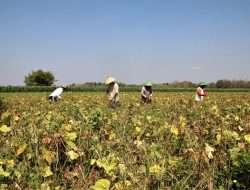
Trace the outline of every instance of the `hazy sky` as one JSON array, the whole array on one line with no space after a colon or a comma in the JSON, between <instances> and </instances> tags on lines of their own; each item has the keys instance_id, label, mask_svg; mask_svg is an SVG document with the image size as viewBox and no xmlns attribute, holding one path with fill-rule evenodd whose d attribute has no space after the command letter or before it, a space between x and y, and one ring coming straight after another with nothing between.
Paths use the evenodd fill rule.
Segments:
<instances>
[{"instance_id":1,"label":"hazy sky","mask_svg":"<svg viewBox=\"0 0 250 190\"><path fill-rule=\"evenodd\" d=\"M106 75L112 75L121 81L131 83L140 83L146 80L150 80L154 82L169 82L177 80L205 81L209 82L224 78L233 79L250 79L250 0L0 0L0 85L18 85L23 84L24 76L33 70L39 69L50 70L55 74L59 84L76 83L90 81L103 81Z\"/></svg>"}]
</instances>

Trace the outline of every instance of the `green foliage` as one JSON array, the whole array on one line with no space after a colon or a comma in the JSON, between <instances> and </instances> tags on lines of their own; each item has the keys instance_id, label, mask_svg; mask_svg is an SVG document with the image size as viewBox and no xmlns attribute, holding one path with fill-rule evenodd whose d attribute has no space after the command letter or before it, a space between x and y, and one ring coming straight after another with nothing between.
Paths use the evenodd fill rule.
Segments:
<instances>
[{"instance_id":1,"label":"green foliage","mask_svg":"<svg viewBox=\"0 0 250 190\"><path fill-rule=\"evenodd\" d=\"M25 81L24 81L27 86L49 86L53 85L54 81L55 83L55 78L53 74L50 72L48 71L38 70L36 71L32 71L32 73L31 73L26 76L25 77Z\"/></svg>"},{"instance_id":2,"label":"green foliage","mask_svg":"<svg viewBox=\"0 0 250 190\"><path fill-rule=\"evenodd\" d=\"M239 152L236 157L232 160L233 164L232 169L232 177L234 185L238 188L236 189L246 189L250 187L250 153L248 152Z\"/></svg>"},{"instance_id":3,"label":"green foliage","mask_svg":"<svg viewBox=\"0 0 250 190\"><path fill-rule=\"evenodd\" d=\"M194 93L154 93L154 102L150 105L141 105L138 93L121 93L122 106L115 109L108 108L103 93L65 93L63 100L55 104L49 104L44 93L10 93L5 98L9 108L2 113L0 121L0 188L7 189L53 189L58 190L67 189L126 190L163 190L168 189L175 190L206 189L211 188L220 190L233 188L246 189L249 185L250 125L249 121L250 109L250 98L248 93L210 93L206 100L200 104L194 101Z\"/></svg>"},{"instance_id":4,"label":"green foliage","mask_svg":"<svg viewBox=\"0 0 250 190\"><path fill-rule=\"evenodd\" d=\"M1 113L5 111L7 108L6 102L3 100L4 99L0 97L0 115L1 117Z\"/></svg>"},{"instance_id":5,"label":"green foliage","mask_svg":"<svg viewBox=\"0 0 250 190\"><path fill-rule=\"evenodd\" d=\"M106 173L111 176L114 175L114 172L118 164L118 159L113 155L108 155L110 156L100 159L97 160L93 159L91 161L91 165L95 165L99 167L99 168L103 168Z\"/></svg>"},{"instance_id":6,"label":"green foliage","mask_svg":"<svg viewBox=\"0 0 250 190\"><path fill-rule=\"evenodd\" d=\"M92 112L90 117L89 124L92 129L99 129L102 123L102 114L100 110L96 110Z\"/></svg>"}]
</instances>

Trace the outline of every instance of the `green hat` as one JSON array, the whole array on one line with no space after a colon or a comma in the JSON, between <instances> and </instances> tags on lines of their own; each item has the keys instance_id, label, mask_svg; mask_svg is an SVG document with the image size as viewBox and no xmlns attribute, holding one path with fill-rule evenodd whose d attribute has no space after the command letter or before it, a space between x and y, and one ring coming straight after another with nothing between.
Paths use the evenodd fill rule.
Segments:
<instances>
[{"instance_id":1,"label":"green hat","mask_svg":"<svg viewBox=\"0 0 250 190\"><path fill-rule=\"evenodd\" d=\"M202 82L198 85L201 86L207 86L207 83L203 82Z\"/></svg>"},{"instance_id":2,"label":"green hat","mask_svg":"<svg viewBox=\"0 0 250 190\"><path fill-rule=\"evenodd\" d=\"M149 81L145 83L144 82L144 86L148 86L151 87L152 85L153 84Z\"/></svg>"}]
</instances>

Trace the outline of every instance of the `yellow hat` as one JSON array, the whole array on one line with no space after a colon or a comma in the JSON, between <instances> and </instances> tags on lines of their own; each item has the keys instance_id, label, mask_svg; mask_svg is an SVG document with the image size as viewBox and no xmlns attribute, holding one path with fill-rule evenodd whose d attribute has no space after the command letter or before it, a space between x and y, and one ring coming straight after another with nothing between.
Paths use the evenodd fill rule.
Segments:
<instances>
[{"instance_id":1,"label":"yellow hat","mask_svg":"<svg viewBox=\"0 0 250 190\"><path fill-rule=\"evenodd\" d=\"M116 79L113 77L109 77L105 80L105 84L108 85L114 82L116 82Z\"/></svg>"}]
</instances>

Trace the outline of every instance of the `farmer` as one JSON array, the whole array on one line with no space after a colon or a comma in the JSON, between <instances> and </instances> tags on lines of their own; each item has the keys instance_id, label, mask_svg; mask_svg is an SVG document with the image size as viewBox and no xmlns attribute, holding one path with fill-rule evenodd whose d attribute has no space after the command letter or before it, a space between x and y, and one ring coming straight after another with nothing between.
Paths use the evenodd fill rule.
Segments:
<instances>
[{"instance_id":1,"label":"farmer","mask_svg":"<svg viewBox=\"0 0 250 190\"><path fill-rule=\"evenodd\" d=\"M151 103L152 101L152 83L150 82L146 82L148 83L145 83L141 90L141 99L143 103Z\"/></svg>"},{"instance_id":2,"label":"farmer","mask_svg":"<svg viewBox=\"0 0 250 190\"><path fill-rule=\"evenodd\" d=\"M63 86L61 87L59 87L52 92L49 96L48 98L50 102L56 102L57 100L63 98L61 96L63 92L63 90L67 87Z\"/></svg>"},{"instance_id":3,"label":"farmer","mask_svg":"<svg viewBox=\"0 0 250 190\"><path fill-rule=\"evenodd\" d=\"M108 87L107 86L107 91L109 103L111 107L117 107L115 106L119 105L119 87L118 83L117 83L115 78L111 77L108 77L105 82L105 83Z\"/></svg>"},{"instance_id":4,"label":"farmer","mask_svg":"<svg viewBox=\"0 0 250 190\"><path fill-rule=\"evenodd\" d=\"M196 91L196 94L195 99L198 103L199 102L203 101L205 96L206 96L206 93L204 89L207 85L207 84L203 82L204 83L200 83Z\"/></svg>"}]
</instances>

